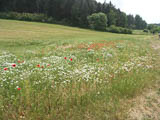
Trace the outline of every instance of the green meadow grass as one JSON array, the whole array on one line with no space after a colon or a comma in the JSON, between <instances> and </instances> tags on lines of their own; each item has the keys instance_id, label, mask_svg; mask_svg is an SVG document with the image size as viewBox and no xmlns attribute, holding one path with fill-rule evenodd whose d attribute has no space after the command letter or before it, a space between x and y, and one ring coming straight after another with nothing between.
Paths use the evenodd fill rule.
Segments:
<instances>
[{"instance_id":1,"label":"green meadow grass","mask_svg":"<svg viewBox=\"0 0 160 120\"><path fill-rule=\"evenodd\" d=\"M103 120L110 119L108 120L125 119L125 111L127 111L129 105L125 105L125 101L134 97L139 94L147 87L153 83L155 79L156 69L154 65L156 60L155 57L154 52L151 47L152 37L151 35L133 35L115 34L104 32L100 32L72 27L50 24L17 21L11 20L0 20L0 94L0 119L5 120L17 120L21 119L30 120L75 120L73 119L82 120ZM16 67L12 65L16 63ZM7 71L3 69L7 67Z\"/></svg>"}]
</instances>

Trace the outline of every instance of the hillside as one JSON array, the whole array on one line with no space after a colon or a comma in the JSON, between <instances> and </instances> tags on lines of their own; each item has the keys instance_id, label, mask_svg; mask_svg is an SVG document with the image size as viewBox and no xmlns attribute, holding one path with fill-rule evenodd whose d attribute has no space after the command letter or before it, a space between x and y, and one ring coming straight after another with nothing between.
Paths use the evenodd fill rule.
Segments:
<instances>
[{"instance_id":1,"label":"hillside","mask_svg":"<svg viewBox=\"0 0 160 120\"><path fill-rule=\"evenodd\" d=\"M100 43L106 41L114 41L114 42L122 40L128 42L133 42L131 40L137 41L142 38L146 37L147 36L139 35L131 35L115 34L104 32L98 32L90 30L85 29L81 29L74 27L68 27L59 25L30 22L26 22L10 20L2 20L1 18L0 23L1 26L0 31L0 39L1 43L0 45L0 49L6 50L10 50L10 48L12 52L18 52L20 48L21 49L20 51L21 53L27 49L35 50L49 47L51 48L55 48L55 47L64 45L65 46L74 44L75 46L81 44L81 43L100 42Z\"/></svg>"},{"instance_id":2,"label":"hillside","mask_svg":"<svg viewBox=\"0 0 160 120\"><path fill-rule=\"evenodd\" d=\"M103 119L116 120L123 120L127 119L127 114L132 105L132 100L143 93L145 89L149 88L156 83L159 72L157 51L152 48L153 40L158 42L157 36L149 35L137 35L115 34L104 32L99 32L90 30L64 26L60 25L18 21L10 20L0 20L0 99L0 119L5 120L15 120L19 119L32 120L76 120L99 120Z\"/></svg>"}]
</instances>

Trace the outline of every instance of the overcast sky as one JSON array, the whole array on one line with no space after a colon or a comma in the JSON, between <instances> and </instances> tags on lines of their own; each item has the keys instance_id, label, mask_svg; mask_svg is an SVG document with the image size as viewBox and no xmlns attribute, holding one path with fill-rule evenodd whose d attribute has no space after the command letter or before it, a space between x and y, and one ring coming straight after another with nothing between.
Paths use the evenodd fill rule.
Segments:
<instances>
[{"instance_id":1,"label":"overcast sky","mask_svg":"<svg viewBox=\"0 0 160 120\"><path fill-rule=\"evenodd\" d=\"M115 8L120 8L120 9L128 14L134 14L132 15L139 14L145 21L146 19L147 23L160 23L160 0L110 0L106 0L107 4L110 1L117 7ZM99 2L104 2L104 0L95 0Z\"/></svg>"}]
</instances>

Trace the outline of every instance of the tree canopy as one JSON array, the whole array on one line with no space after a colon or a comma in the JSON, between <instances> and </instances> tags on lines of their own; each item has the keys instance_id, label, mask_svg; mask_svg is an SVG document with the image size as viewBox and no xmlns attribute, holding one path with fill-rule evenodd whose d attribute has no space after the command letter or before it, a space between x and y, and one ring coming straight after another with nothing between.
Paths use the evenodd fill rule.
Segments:
<instances>
[{"instance_id":1,"label":"tree canopy","mask_svg":"<svg viewBox=\"0 0 160 120\"><path fill-rule=\"evenodd\" d=\"M95 0L0 0L0 12L10 12L29 13L41 13L53 18L56 20L61 21L69 21L72 25L82 27L88 27L89 25L88 20L87 22L87 17L93 14L94 13L101 13L99 12L106 14L108 20L107 22L108 26L115 25L121 27L134 28L139 29L143 29L147 27L147 23L140 17L142 16L136 15L135 17L132 15L128 15L115 7L111 2L109 3L103 2L105 3L100 3Z\"/></svg>"}]
</instances>

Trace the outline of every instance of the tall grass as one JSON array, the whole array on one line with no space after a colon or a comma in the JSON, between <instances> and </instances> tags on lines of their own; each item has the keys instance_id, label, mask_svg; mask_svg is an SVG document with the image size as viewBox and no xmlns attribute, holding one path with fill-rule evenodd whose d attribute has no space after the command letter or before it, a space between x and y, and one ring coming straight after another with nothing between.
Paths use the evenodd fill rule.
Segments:
<instances>
[{"instance_id":1,"label":"tall grass","mask_svg":"<svg viewBox=\"0 0 160 120\"><path fill-rule=\"evenodd\" d=\"M66 32L63 31L64 38L59 37L60 41L55 41L55 43L49 44L40 43L32 46L33 45L23 46L27 49L31 48L31 50L19 51L20 49L18 43L23 45L26 38L21 40L17 40L15 35L12 39L5 38L10 43L14 40L16 41L13 46L4 48L8 45L4 42L0 53L0 119L7 120L15 120L19 119L32 120L36 120L79 119L77 120L88 119L96 120L103 119L109 119L113 120L118 119L122 119L124 109L121 101L133 97L141 92L146 87L153 83L155 73L156 73L154 65L154 55L148 44L149 40L143 40L148 36L128 36L122 35L118 36L115 34L109 34L105 35L106 33L88 31L88 35L93 33L93 36L88 36L85 30L74 28L61 27L70 31L79 30L79 34L85 36L81 37L76 34L71 37L67 37ZM95 39L104 39L102 34L108 39L101 41L96 40L92 41L91 40L95 33L96 35ZM43 40L46 36L46 41L51 43L53 41L49 39L47 35L42 37ZM27 42L33 42L35 38L34 34L30 37L34 38ZM47 34L52 36L55 32L54 29L49 29L54 33ZM4 36L0 36L0 41L4 41ZM43 24L41 28L49 28ZM2 26L7 30L12 28L5 28L8 25ZM54 36L58 38L59 34L58 33ZM35 27L33 27L31 31L34 32ZM36 45L41 48L35 48ZM77 43L75 44L76 39L78 39ZM14 46L15 51L12 50ZM67 38L70 41L66 41Z\"/></svg>"}]
</instances>

